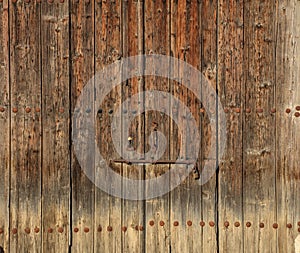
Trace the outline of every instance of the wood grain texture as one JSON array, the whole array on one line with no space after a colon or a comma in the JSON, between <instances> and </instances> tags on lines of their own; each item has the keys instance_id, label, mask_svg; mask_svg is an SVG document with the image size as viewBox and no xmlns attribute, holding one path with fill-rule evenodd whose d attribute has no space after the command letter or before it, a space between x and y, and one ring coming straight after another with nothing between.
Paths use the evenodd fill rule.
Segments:
<instances>
[{"instance_id":1,"label":"wood grain texture","mask_svg":"<svg viewBox=\"0 0 300 253\"><path fill-rule=\"evenodd\" d=\"M219 158L220 162L219 171L219 186L218 184L219 195L218 208L219 212L219 247L225 252L243 252L243 226L236 226L235 223L244 224L243 217L243 152L242 154L243 135L244 99L244 73L245 73L243 61L244 57L244 37L243 2L223 0L219 1L218 30L218 94L222 104L221 105L227 113L226 119L227 123L227 129L222 129L226 126L218 125L219 132L226 131L227 139L226 155Z\"/></svg>"},{"instance_id":2,"label":"wood grain texture","mask_svg":"<svg viewBox=\"0 0 300 253\"><path fill-rule=\"evenodd\" d=\"M299 40L300 32L300 5L299 1L279 1L276 15L277 33L276 42L276 89L275 93L276 99L276 108L278 108L276 115L276 183L277 200L278 234L277 248L278 252L295 252L294 241L299 233L297 224L300 220L300 208L299 201L300 197L299 184L300 177L299 162L299 144L300 139L299 135L300 119L294 115L300 110L295 109L300 105L300 94L299 90L300 80L300 76L299 72L300 64L299 56L300 52ZM289 113L285 112L288 107L292 111ZM287 227L289 223L293 227Z\"/></svg>"},{"instance_id":3,"label":"wood grain texture","mask_svg":"<svg viewBox=\"0 0 300 253\"><path fill-rule=\"evenodd\" d=\"M70 83L69 82L69 8L68 3L61 3L57 2L52 4L43 1L41 12L41 38L42 72L42 115L43 137L42 168L42 192L43 196L42 207L43 237L43 252L67 252L69 247L70 221L70 153L69 113L70 109L69 94ZM47 229L54 229L55 233L49 233ZM63 229L62 234L56 231L61 228Z\"/></svg>"},{"instance_id":4,"label":"wood grain texture","mask_svg":"<svg viewBox=\"0 0 300 253\"><path fill-rule=\"evenodd\" d=\"M0 136L0 144L1 142L0 151L0 185L2 186L0 189L0 227L1 231L0 238L0 245L4 250L5 252L9 252L9 194L10 180L9 176L10 170L10 106L9 108L10 100L9 75L9 25L8 18L9 14L8 5L8 1L4 1L0 3L0 32L1 36L0 43L0 91L1 89L0 98L0 125L2 129Z\"/></svg>"},{"instance_id":5,"label":"wood grain texture","mask_svg":"<svg viewBox=\"0 0 300 253\"><path fill-rule=\"evenodd\" d=\"M154 160L159 159L170 160L170 151L169 147L170 139L170 123L169 98L158 100L156 96L149 94L145 100L145 107L147 111L145 114L145 136L146 140L145 144L146 152L151 152ZM145 40L145 54L149 55L154 54L170 55L170 5L169 1L145 1L144 19L145 25L145 30L144 34ZM146 236L145 241L146 252L169 252L170 242L169 198L169 193L146 201L145 211L146 221ZM145 91L152 91L157 90L170 93L170 83L168 79L153 76L145 77ZM146 180L158 178L169 170L169 164L164 165L146 165ZM167 146L163 155L159 158L158 151L161 144L158 139L158 132L160 132L166 137ZM163 111L161 112L151 111L155 104ZM149 187L145 189L147 194L156 190ZM164 221L164 226L159 225Z\"/></svg>"},{"instance_id":6,"label":"wood grain texture","mask_svg":"<svg viewBox=\"0 0 300 253\"><path fill-rule=\"evenodd\" d=\"M35 233L33 229L37 228L41 229L41 113L34 110L41 105L41 66L40 43L40 4L34 2L26 3L22 1L11 4L9 9L10 31L10 48L11 56L10 60L11 92L11 105L12 109L11 124L11 166L10 217L10 228L17 228L17 234L12 235L10 241L10 252L41 252L41 233Z\"/></svg>"},{"instance_id":7,"label":"wood grain texture","mask_svg":"<svg viewBox=\"0 0 300 253\"><path fill-rule=\"evenodd\" d=\"M243 130L245 134L243 135L244 175L243 205L245 222L251 222L251 227L245 227L244 232L244 251L251 252L276 252L277 244L277 231L272 227L276 220L276 178L275 155L275 117L270 112L275 104L275 74L276 66L274 45L275 47L275 15L276 11L275 6L272 1L261 2L246 2L244 6L244 18L245 34L249 34L245 38L245 56L244 60L246 74L245 81L245 107L251 109L251 113L246 114ZM264 223L264 228L260 228L259 223Z\"/></svg>"},{"instance_id":8,"label":"wood grain texture","mask_svg":"<svg viewBox=\"0 0 300 253\"><path fill-rule=\"evenodd\" d=\"M96 73L112 63L120 59L122 50L121 23L121 1L97 1L95 8L95 63ZM94 252L121 252L121 226L122 216L121 199L113 196L97 188L95 191L95 242ZM114 147L112 140L112 135L118 135L111 125L113 117L117 119L118 125L121 124L120 111L117 115L117 110L121 101L121 86L117 86L107 95L104 101L99 108L95 108L95 110L101 110L98 116L97 121L99 130L97 136L98 142L97 147L109 166L109 161L120 157ZM121 169L117 166L115 172L121 174ZM109 175L106 175L105 181L110 182ZM112 227L112 231L108 231L108 227ZM114 76L115 79L119 79L120 76ZM101 226L102 232L97 231ZM95 169L105 169L101 167ZM114 189L114 184L110 186ZM95 85L99 85L97 82ZM97 100L99 94L96 97Z\"/></svg>"},{"instance_id":9,"label":"wood grain texture","mask_svg":"<svg viewBox=\"0 0 300 253\"><path fill-rule=\"evenodd\" d=\"M71 61L72 65L71 74L71 111L73 112L77 98L79 97L83 88L94 75L94 1L81 1L73 0L70 2L71 20L71 50ZM93 174L94 168L81 168L76 158L73 149L71 155L72 198L72 232L76 227L81 232L73 233L72 240L72 252L93 252L94 248L94 234L92 231L94 224L94 215L95 199L94 192L95 188L93 183L84 173L83 169L90 171L90 177L93 181ZM94 157L92 153L86 152L85 146L82 149L84 161L90 161L88 164L92 166ZM81 113L94 115L94 108L81 108ZM80 119L76 123L79 128L83 122ZM85 228L89 228L90 232L84 232ZM85 103L90 102L89 97ZM86 103L82 105L88 106ZM88 94L92 97L94 95Z\"/></svg>"}]
</instances>

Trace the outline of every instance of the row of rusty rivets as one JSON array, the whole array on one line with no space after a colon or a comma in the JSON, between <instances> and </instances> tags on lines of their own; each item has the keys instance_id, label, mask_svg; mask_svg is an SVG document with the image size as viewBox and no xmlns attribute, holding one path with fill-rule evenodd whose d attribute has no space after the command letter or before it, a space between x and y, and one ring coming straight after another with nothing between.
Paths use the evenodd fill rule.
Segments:
<instances>
[{"instance_id":1,"label":"row of rusty rivets","mask_svg":"<svg viewBox=\"0 0 300 253\"><path fill-rule=\"evenodd\" d=\"M48 0L48 3L52 3L55 1L53 0ZM18 1L16 0L12 0L12 3L16 3ZM30 3L31 0L25 0L26 3ZM36 0L37 3L41 3L41 0ZM59 0L60 3L64 3L64 0ZM3 2L3 0L0 0L0 2Z\"/></svg>"},{"instance_id":2,"label":"row of rusty rivets","mask_svg":"<svg viewBox=\"0 0 300 253\"><path fill-rule=\"evenodd\" d=\"M26 113L30 113L32 110L32 108L28 107L26 107L25 110ZM12 112L16 113L20 110L16 107L13 107L12 110ZM59 108L59 110L57 110L61 113L64 113L65 112L64 108ZM5 108L4 107L0 107L0 112L4 112L5 110ZM41 110L41 109L37 107L36 109L35 107L35 112L40 112ZM52 112L52 109L47 110L50 112Z\"/></svg>"}]
</instances>

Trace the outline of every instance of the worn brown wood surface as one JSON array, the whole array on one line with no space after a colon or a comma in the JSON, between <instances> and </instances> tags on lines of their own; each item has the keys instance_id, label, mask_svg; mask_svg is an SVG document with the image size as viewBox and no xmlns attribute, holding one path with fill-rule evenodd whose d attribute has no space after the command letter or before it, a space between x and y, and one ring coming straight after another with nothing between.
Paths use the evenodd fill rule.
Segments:
<instances>
[{"instance_id":1,"label":"worn brown wood surface","mask_svg":"<svg viewBox=\"0 0 300 253\"><path fill-rule=\"evenodd\" d=\"M123 0L68 1L60 0L37 1L27 0L0 0L0 189L0 246L7 252L212 252L294 252L294 241L300 230L299 150L300 102L299 86L300 76L299 44L300 28L300 2L296 0L271 1L195 0L178 1L172 0L161 1ZM227 148L223 157L217 156L221 166L205 185L191 175L172 191L154 199L144 200L128 200L112 196L98 188L92 182L104 165L95 163L93 155L83 146L85 160L92 164L89 177L83 171L74 152L71 135L73 122L79 127L85 123L72 119L76 102L87 82L101 69L118 60L138 54L155 54L170 55L189 63L199 70L218 94L222 104L217 107L205 86L201 86L200 101L181 81L185 74L182 67L172 66L171 70L176 73L178 82L154 76L132 78L121 84L109 93L99 108L94 107L97 101L97 88L91 93L84 109L80 113L97 116L95 144L107 163L119 157L111 138L118 134L111 125L114 116L118 125L124 125L122 114L127 113L132 121L127 136L132 138L132 148L141 153L149 151L150 143L157 145L155 136L158 131L166 136L167 148L161 159L189 159L188 154L193 148L191 135L182 136L178 128L185 127L189 130L189 119L168 98L159 100L155 97L137 100L132 98L137 92L158 90L167 92L180 100L191 112L201 133L200 148L197 164L200 172L205 163L217 163L209 154L211 144L221 147L220 139L212 135L212 126L220 132L227 131ZM139 164L115 163L112 170L126 178L140 180L157 178L171 169L169 164ZM225 110L227 126L224 130L217 119L211 123L206 110L216 115L221 105ZM139 109L151 107L154 103L162 108L169 108L173 111L139 113ZM136 190L141 197L153 189L142 187ZM117 110L123 102L128 104L127 112ZM125 178L121 185L123 193L128 190ZM177 125L167 114L180 118ZM201 100L208 100L209 108L204 108ZM120 74L112 77L116 81L123 73L120 68ZM139 159L144 155L136 155L132 158ZM105 180L110 183L108 175Z\"/></svg>"}]
</instances>

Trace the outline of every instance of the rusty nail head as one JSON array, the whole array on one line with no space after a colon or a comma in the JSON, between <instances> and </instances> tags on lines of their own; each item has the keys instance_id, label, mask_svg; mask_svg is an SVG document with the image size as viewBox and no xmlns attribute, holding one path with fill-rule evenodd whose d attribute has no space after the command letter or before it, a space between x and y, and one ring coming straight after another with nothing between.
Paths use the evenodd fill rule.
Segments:
<instances>
[{"instance_id":1,"label":"rusty nail head","mask_svg":"<svg viewBox=\"0 0 300 253\"><path fill-rule=\"evenodd\" d=\"M201 113L204 113L205 111L204 107L203 109L202 107L200 110ZM225 108L224 111L226 110Z\"/></svg>"},{"instance_id":2,"label":"rusty nail head","mask_svg":"<svg viewBox=\"0 0 300 253\"><path fill-rule=\"evenodd\" d=\"M226 221L225 220L224 225L226 228L229 227L229 223L230 222Z\"/></svg>"},{"instance_id":3,"label":"rusty nail head","mask_svg":"<svg viewBox=\"0 0 300 253\"><path fill-rule=\"evenodd\" d=\"M299 111L300 111L300 106L296 106L296 110Z\"/></svg>"},{"instance_id":4,"label":"rusty nail head","mask_svg":"<svg viewBox=\"0 0 300 253\"><path fill-rule=\"evenodd\" d=\"M271 113L275 113L276 112L276 108L272 108L271 111Z\"/></svg>"},{"instance_id":5,"label":"rusty nail head","mask_svg":"<svg viewBox=\"0 0 300 253\"><path fill-rule=\"evenodd\" d=\"M164 226L165 222L164 224L164 221L161 221L159 222L160 226Z\"/></svg>"},{"instance_id":6,"label":"rusty nail head","mask_svg":"<svg viewBox=\"0 0 300 253\"><path fill-rule=\"evenodd\" d=\"M121 228L123 232L126 232L127 230L127 228L128 227L124 226Z\"/></svg>"},{"instance_id":7,"label":"rusty nail head","mask_svg":"<svg viewBox=\"0 0 300 253\"><path fill-rule=\"evenodd\" d=\"M286 111L286 113L290 113L291 111L291 109L287 108Z\"/></svg>"},{"instance_id":8,"label":"rusty nail head","mask_svg":"<svg viewBox=\"0 0 300 253\"><path fill-rule=\"evenodd\" d=\"M235 227L239 227L240 226L240 222L235 222L234 225Z\"/></svg>"},{"instance_id":9,"label":"rusty nail head","mask_svg":"<svg viewBox=\"0 0 300 253\"><path fill-rule=\"evenodd\" d=\"M36 112L40 112L40 108L36 108L35 110Z\"/></svg>"},{"instance_id":10,"label":"rusty nail head","mask_svg":"<svg viewBox=\"0 0 300 253\"><path fill-rule=\"evenodd\" d=\"M298 232L300 233L300 228L298 228Z\"/></svg>"},{"instance_id":11,"label":"rusty nail head","mask_svg":"<svg viewBox=\"0 0 300 253\"><path fill-rule=\"evenodd\" d=\"M16 107L11 110L15 113L19 112L18 111L18 107L17 109Z\"/></svg>"},{"instance_id":12,"label":"rusty nail head","mask_svg":"<svg viewBox=\"0 0 300 253\"><path fill-rule=\"evenodd\" d=\"M48 0L49 3L53 3L54 0Z\"/></svg>"},{"instance_id":13,"label":"rusty nail head","mask_svg":"<svg viewBox=\"0 0 300 253\"><path fill-rule=\"evenodd\" d=\"M262 113L263 111L263 109L262 108L258 108L256 111L258 112L256 113Z\"/></svg>"},{"instance_id":14,"label":"rusty nail head","mask_svg":"<svg viewBox=\"0 0 300 253\"><path fill-rule=\"evenodd\" d=\"M74 231L76 234L79 230L79 228L75 227L74 230Z\"/></svg>"},{"instance_id":15,"label":"rusty nail head","mask_svg":"<svg viewBox=\"0 0 300 253\"><path fill-rule=\"evenodd\" d=\"M174 221L173 225L176 226L180 225L179 224L179 222L178 221Z\"/></svg>"},{"instance_id":16,"label":"rusty nail head","mask_svg":"<svg viewBox=\"0 0 300 253\"><path fill-rule=\"evenodd\" d=\"M200 221L199 225L200 223L200 226L204 227L205 226L205 222L204 221Z\"/></svg>"},{"instance_id":17,"label":"rusty nail head","mask_svg":"<svg viewBox=\"0 0 300 253\"><path fill-rule=\"evenodd\" d=\"M274 229L277 229L278 228L278 224L276 223L274 223L273 226Z\"/></svg>"},{"instance_id":18,"label":"rusty nail head","mask_svg":"<svg viewBox=\"0 0 300 253\"><path fill-rule=\"evenodd\" d=\"M240 113L241 112L240 108L235 108L235 112L238 113Z\"/></svg>"},{"instance_id":19,"label":"rusty nail head","mask_svg":"<svg viewBox=\"0 0 300 253\"><path fill-rule=\"evenodd\" d=\"M259 226L260 228L264 228L264 223L260 223Z\"/></svg>"},{"instance_id":20,"label":"rusty nail head","mask_svg":"<svg viewBox=\"0 0 300 253\"><path fill-rule=\"evenodd\" d=\"M295 112L295 117L300 117L300 113L299 112Z\"/></svg>"},{"instance_id":21,"label":"rusty nail head","mask_svg":"<svg viewBox=\"0 0 300 253\"><path fill-rule=\"evenodd\" d=\"M212 228L215 224L213 221L210 221L209 224Z\"/></svg>"},{"instance_id":22,"label":"rusty nail head","mask_svg":"<svg viewBox=\"0 0 300 253\"><path fill-rule=\"evenodd\" d=\"M290 223L288 223L287 226L287 228L292 228L292 224Z\"/></svg>"},{"instance_id":23,"label":"rusty nail head","mask_svg":"<svg viewBox=\"0 0 300 253\"><path fill-rule=\"evenodd\" d=\"M28 113L31 112L31 108L27 107L26 108L25 110L27 114Z\"/></svg>"},{"instance_id":24,"label":"rusty nail head","mask_svg":"<svg viewBox=\"0 0 300 253\"><path fill-rule=\"evenodd\" d=\"M0 107L0 112L4 112L5 110L5 108L4 107Z\"/></svg>"},{"instance_id":25,"label":"rusty nail head","mask_svg":"<svg viewBox=\"0 0 300 253\"><path fill-rule=\"evenodd\" d=\"M28 234L30 233L30 228L27 227L27 229L26 227L24 231Z\"/></svg>"},{"instance_id":26,"label":"rusty nail head","mask_svg":"<svg viewBox=\"0 0 300 253\"><path fill-rule=\"evenodd\" d=\"M58 230L59 233L63 233L63 228L61 227L59 227Z\"/></svg>"},{"instance_id":27,"label":"rusty nail head","mask_svg":"<svg viewBox=\"0 0 300 253\"><path fill-rule=\"evenodd\" d=\"M224 112L227 113L229 112L229 109L228 108L224 108Z\"/></svg>"},{"instance_id":28,"label":"rusty nail head","mask_svg":"<svg viewBox=\"0 0 300 253\"><path fill-rule=\"evenodd\" d=\"M97 230L98 232L102 232L102 226L99 225Z\"/></svg>"},{"instance_id":29,"label":"rusty nail head","mask_svg":"<svg viewBox=\"0 0 300 253\"><path fill-rule=\"evenodd\" d=\"M89 228L87 227L85 227L84 230L85 233L88 233L89 232Z\"/></svg>"},{"instance_id":30,"label":"rusty nail head","mask_svg":"<svg viewBox=\"0 0 300 253\"><path fill-rule=\"evenodd\" d=\"M60 0L60 3L64 3L64 0Z\"/></svg>"},{"instance_id":31,"label":"rusty nail head","mask_svg":"<svg viewBox=\"0 0 300 253\"><path fill-rule=\"evenodd\" d=\"M1 227L0 230L0 234L3 234L4 231Z\"/></svg>"},{"instance_id":32,"label":"rusty nail head","mask_svg":"<svg viewBox=\"0 0 300 253\"><path fill-rule=\"evenodd\" d=\"M251 112L251 108L246 108L246 112L249 113Z\"/></svg>"},{"instance_id":33,"label":"rusty nail head","mask_svg":"<svg viewBox=\"0 0 300 253\"><path fill-rule=\"evenodd\" d=\"M48 233L53 233L53 229L52 228L48 228Z\"/></svg>"},{"instance_id":34,"label":"rusty nail head","mask_svg":"<svg viewBox=\"0 0 300 253\"><path fill-rule=\"evenodd\" d=\"M35 227L34 231L35 233L39 233L40 229L37 227Z\"/></svg>"},{"instance_id":35,"label":"rusty nail head","mask_svg":"<svg viewBox=\"0 0 300 253\"><path fill-rule=\"evenodd\" d=\"M154 221L152 219L149 223L150 226L153 226L154 225Z\"/></svg>"},{"instance_id":36,"label":"rusty nail head","mask_svg":"<svg viewBox=\"0 0 300 253\"><path fill-rule=\"evenodd\" d=\"M13 228L12 231L13 234L16 234L17 232L17 228Z\"/></svg>"},{"instance_id":37,"label":"rusty nail head","mask_svg":"<svg viewBox=\"0 0 300 253\"><path fill-rule=\"evenodd\" d=\"M60 108L59 111L60 113L64 113L64 108Z\"/></svg>"},{"instance_id":38,"label":"rusty nail head","mask_svg":"<svg viewBox=\"0 0 300 253\"><path fill-rule=\"evenodd\" d=\"M144 228L141 224L139 227L140 232L141 231L145 230L144 229Z\"/></svg>"},{"instance_id":39,"label":"rusty nail head","mask_svg":"<svg viewBox=\"0 0 300 253\"><path fill-rule=\"evenodd\" d=\"M251 222L247 222L246 225L246 227L251 227Z\"/></svg>"},{"instance_id":40,"label":"rusty nail head","mask_svg":"<svg viewBox=\"0 0 300 253\"><path fill-rule=\"evenodd\" d=\"M137 230L139 230L139 226L137 224L135 227L135 230L139 231Z\"/></svg>"},{"instance_id":41,"label":"rusty nail head","mask_svg":"<svg viewBox=\"0 0 300 253\"><path fill-rule=\"evenodd\" d=\"M187 225L190 226L192 226L192 221L188 220L190 221L187 221Z\"/></svg>"},{"instance_id":42,"label":"rusty nail head","mask_svg":"<svg viewBox=\"0 0 300 253\"><path fill-rule=\"evenodd\" d=\"M298 226L300 226L300 221L298 221Z\"/></svg>"},{"instance_id":43,"label":"rusty nail head","mask_svg":"<svg viewBox=\"0 0 300 253\"><path fill-rule=\"evenodd\" d=\"M107 231L111 232L112 231L112 227L110 226L108 226L107 229Z\"/></svg>"}]
</instances>

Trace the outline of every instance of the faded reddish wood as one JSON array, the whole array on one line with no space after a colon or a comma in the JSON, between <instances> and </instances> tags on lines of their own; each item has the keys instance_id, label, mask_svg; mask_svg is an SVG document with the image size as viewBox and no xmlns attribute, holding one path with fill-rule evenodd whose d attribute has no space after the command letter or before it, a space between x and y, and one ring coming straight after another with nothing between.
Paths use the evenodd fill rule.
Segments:
<instances>
[{"instance_id":1,"label":"faded reddish wood","mask_svg":"<svg viewBox=\"0 0 300 253\"><path fill-rule=\"evenodd\" d=\"M275 105L275 99L274 95L275 87L275 73L276 69L275 46L275 35L276 29L274 21L276 17L276 7L273 2L269 1L263 2L255 1L245 3L244 8L244 20L245 46L244 60L245 68L245 107L251 109L251 113L245 114L243 142L243 152L244 158L243 162L244 172L243 209L245 222L251 222L252 226L244 230L244 248L249 252L276 252L277 244L277 236L276 230L272 226L276 221L276 189L275 144L275 116L269 113ZM264 230L259 227L260 222L264 223Z\"/></svg>"},{"instance_id":2,"label":"faded reddish wood","mask_svg":"<svg viewBox=\"0 0 300 253\"><path fill-rule=\"evenodd\" d=\"M44 252L67 252L69 247L70 221L70 198L70 181L69 118L70 103L69 102L69 24L69 6L67 2L63 4L59 3L51 4L43 1L42 6L41 34L42 72L42 95L43 145L42 161L43 195L42 209L43 229L43 242L42 246ZM58 228L63 228L63 232L59 234L56 230L53 234L48 232L49 227L55 230Z\"/></svg>"},{"instance_id":3,"label":"faded reddish wood","mask_svg":"<svg viewBox=\"0 0 300 253\"><path fill-rule=\"evenodd\" d=\"M94 1L81 1L73 0L70 2L71 18L71 29L70 33L71 45L71 61L72 65L71 72L71 111L73 112L76 102L83 88L94 74ZM92 229L94 225L94 210L95 204L94 197L94 184L84 173L83 169L87 169L91 172L93 172L93 168L81 168L76 158L73 150L72 149L71 159L72 191L72 229L73 232L75 227L80 228L80 233L73 233L72 240L72 252L93 252L94 244L94 232L85 233L83 229L87 228ZM83 154L85 161L90 161L91 165L94 158L93 154L87 152ZM90 108L81 108L82 113L90 113L94 116L94 107ZM76 123L79 128L82 123L81 119ZM85 147L82 147L82 152L85 152ZM92 181L94 175L90 175ZM90 102L88 98L86 103Z\"/></svg>"},{"instance_id":4,"label":"faded reddish wood","mask_svg":"<svg viewBox=\"0 0 300 253\"><path fill-rule=\"evenodd\" d=\"M300 130L300 118L294 115L299 111L300 99L300 77L299 73L300 63L299 57L300 51L299 41L300 31L300 19L299 15L300 7L299 1L279 1L276 16L276 23L278 28L276 39L276 88L275 92L277 113L273 116L276 118L276 181L277 203L277 218L279 225L277 247L278 252L295 252L294 243L296 236L299 235L299 227L297 223L300 221L300 206L299 202L300 196L299 186L300 178L300 168L299 156L300 138L299 134ZM285 112L288 107L290 109L290 113Z\"/></svg>"},{"instance_id":5,"label":"faded reddish wood","mask_svg":"<svg viewBox=\"0 0 300 253\"><path fill-rule=\"evenodd\" d=\"M218 187L219 193L218 210L219 208L219 235L220 249L227 252L243 252L243 227L237 227L233 224L236 222L244 223L243 216L243 159L243 151L242 147L243 139L243 134L244 98L244 73L245 73L243 61L244 57L244 36L243 3L223 0L219 2L218 33L218 94L222 104L219 107L230 111L226 114L227 128L219 124L219 132L227 134L226 153L223 157L219 157L220 162L219 183Z\"/></svg>"},{"instance_id":6,"label":"faded reddish wood","mask_svg":"<svg viewBox=\"0 0 300 253\"><path fill-rule=\"evenodd\" d=\"M41 65L40 42L40 13L41 8L40 4L35 2L27 3L23 2L10 3L9 13L10 27L10 72L11 106L12 110L11 119L11 180L10 203L10 229L17 228L17 234L11 235L10 240L10 252L41 252L42 239L41 232L35 233L33 228L38 227L41 231L41 120L41 113L34 109L41 106ZM28 233L24 232L26 228Z\"/></svg>"},{"instance_id":7,"label":"faded reddish wood","mask_svg":"<svg viewBox=\"0 0 300 253\"><path fill-rule=\"evenodd\" d=\"M0 124L1 128L0 141L1 144L0 149L0 186L1 184L0 193L0 227L1 231L0 238L0 245L4 250L4 252L9 252L9 191L10 153L10 106L9 108L10 100L9 77L9 31L8 14L9 16L8 7L8 1L4 1L0 3L0 32L1 36L0 43L0 91Z\"/></svg>"}]
</instances>

